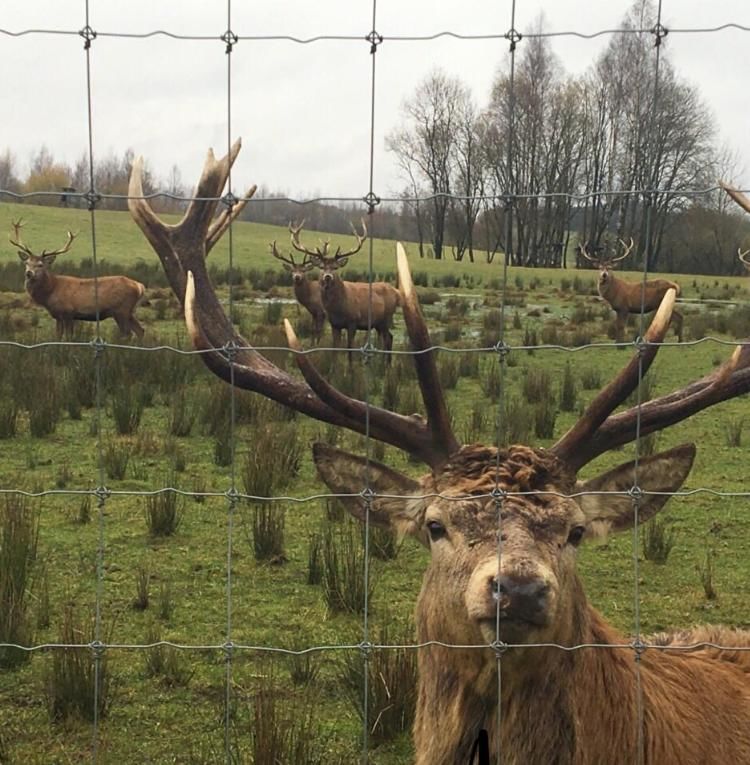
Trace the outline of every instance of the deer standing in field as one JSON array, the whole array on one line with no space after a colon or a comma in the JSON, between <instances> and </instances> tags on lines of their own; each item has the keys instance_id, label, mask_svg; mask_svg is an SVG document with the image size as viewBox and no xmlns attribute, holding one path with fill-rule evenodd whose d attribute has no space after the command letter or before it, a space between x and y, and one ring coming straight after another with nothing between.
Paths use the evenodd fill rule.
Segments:
<instances>
[{"instance_id":1,"label":"deer standing in field","mask_svg":"<svg viewBox=\"0 0 750 765\"><path fill-rule=\"evenodd\" d=\"M146 289L143 284L124 276L101 276L96 279L75 277L56 274L49 270L58 255L68 252L75 238L74 234L68 231L66 244L62 248L48 252L44 250L37 255L21 241L21 230L23 223L19 220L12 223L14 234L8 239L18 250L18 255L25 267L25 289L33 302L45 308L56 321L56 330L58 341L65 334L71 336L75 320L92 321L99 319L114 318L122 337L129 337L133 332L139 339L143 337L144 329L133 314Z\"/></svg>"},{"instance_id":2,"label":"deer standing in field","mask_svg":"<svg viewBox=\"0 0 750 765\"><path fill-rule=\"evenodd\" d=\"M183 305L188 333L211 373L314 418L395 445L431 468L417 480L379 463L319 442L312 449L318 474L355 517L414 536L431 554L416 607L419 648L418 698L414 732L417 765L456 765L465 763L480 730L489 731L492 765L563 765L641 762L645 765L701 765L750 762L750 653L730 648L750 649L750 633L717 627L664 634L633 644L590 605L576 571L576 550L586 538L609 531L633 533L634 519L646 523L689 476L696 449L687 443L579 482L577 472L604 452L681 421L713 405L750 391L750 349L740 346L722 366L683 388L613 415L649 369L668 330L677 292L668 289L645 335L643 347L594 398L575 425L551 447L461 445L454 433L440 382L435 355L402 246L396 245L402 310L427 417L402 415L352 398L337 390L318 372L287 321L284 326L302 377L293 376L251 348L229 320L208 278L205 260L206 229L240 148L239 140L222 160L209 153L196 194L205 210L191 209L175 227L160 222L142 196L142 158L134 162L129 191L131 213L158 254L173 291ZM706 643L731 646L720 651Z\"/></svg>"},{"instance_id":3,"label":"deer standing in field","mask_svg":"<svg viewBox=\"0 0 750 765\"><path fill-rule=\"evenodd\" d=\"M285 270L291 274L295 298L308 312L311 316L313 321L313 340L317 345L320 341L326 316L321 299L320 285L317 279L308 279L307 274L316 267L307 254L301 263L296 263L293 255L285 256L279 252L274 241L271 245L271 250L274 257L281 261Z\"/></svg>"},{"instance_id":4,"label":"deer standing in field","mask_svg":"<svg viewBox=\"0 0 750 765\"><path fill-rule=\"evenodd\" d=\"M330 244L327 240L313 251L300 244L299 236L304 221L296 227L290 226L292 247L306 254L320 270L319 280L321 300L332 329L334 348L341 348L341 332L346 329L348 356L351 364L354 339L357 330L373 329L377 332L384 350L388 352L392 350L393 336L390 330L393 322L393 316L399 304L399 291L385 281L370 283L343 281L336 271L348 263L348 258L359 251L367 237L367 229L363 219L361 235L352 226L356 241L354 247L342 253L340 246L331 257L328 253ZM390 364L390 353L386 360Z\"/></svg>"},{"instance_id":5,"label":"deer standing in field","mask_svg":"<svg viewBox=\"0 0 750 765\"><path fill-rule=\"evenodd\" d=\"M590 255L587 250L587 242L580 246L580 253L599 269L598 292L601 298L610 305L616 314L616 328L615 335L618 342L622 341L625 324L628 314L648 313L656 310L667 291L673 289L678 297L682 289L677 283L664 279L654 279L645 281L631 282L616 277L612 272L616 264L628 256L633 247L632 237L629 244L619 240L625 249L623 255L606 257L602 256L596 257ZM683 316L676 310L672 310L672 320L678 341L682 340Z\"/></svg>"},{"instance_id":6,"label":"deer standing in field","mask_svg":"<svg viewBox=\"0 0 750 765\"><path fill-rule=\"evenodd\" d=\"M740 191L719 180L719 184L736 203L746 211L750 213L750 199ZM748 271L750 268L750 260L748 260L748 255L750 255L750 249L744 251L740 248L738 248L738 257Z\"/></svg>"}]
</instances>

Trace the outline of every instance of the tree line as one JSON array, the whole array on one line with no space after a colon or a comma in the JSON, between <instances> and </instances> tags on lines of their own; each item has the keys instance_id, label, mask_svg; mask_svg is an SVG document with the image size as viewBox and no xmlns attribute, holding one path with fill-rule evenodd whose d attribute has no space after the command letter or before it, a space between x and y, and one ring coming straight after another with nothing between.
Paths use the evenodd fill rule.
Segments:
<instances>
[{"instance_id":1,"label":"tree line","mask_svg":"<svg viewBox=\"0 0 750 765\"><path fill-rule=\"evenodd\" d=\"M422 254L473 260L477 250L491 260L497 251L507 251L513 265L564 267L580 242L588 242L589 251L612 248L621 239L634 238L636 245L630 264L641 264L647 256L649 270L741 273L735 250L749 229L740 216L728 213L723 194L694 195L684 192L715 186L717 176L732 178L734 159L719 147L715 121L697 89L678 76L663 45L657 76L653 32L655 16L653 0L635 0L606 49L580 77L568 74L552 50L549 38L539 34L528 36L519 45L512 78L507 66L496 73L487 104L479 106L466 84L436 68L402 104L402 122L386 139L402 173L404 204L415 221ZM540 34L544 26L540 20L535 31Z\"/></svg>"}]
</instances>

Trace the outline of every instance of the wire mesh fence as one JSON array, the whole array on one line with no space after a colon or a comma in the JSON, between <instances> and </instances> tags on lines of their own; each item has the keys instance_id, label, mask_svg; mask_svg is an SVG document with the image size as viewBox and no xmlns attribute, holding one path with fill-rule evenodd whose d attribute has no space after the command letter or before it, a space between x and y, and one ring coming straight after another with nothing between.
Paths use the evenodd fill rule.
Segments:
<instances>
[{"instance_id":1,"label":"wire mesh fence","mask_svg":"<svg viewBox=\"0 0 750 765\"><path fill-rule=\"evenodd\" d=\"M709 335L679 343L662 339L650 342L642 302L637 337L633 342L592 340L573 345L550 342L508 343L510 264L504 259L495 342L486 346L478 342L460 346L426 342L423 347L382 351L373 343L374 225L368 240L368 329L366 342L353 351L362 372L364 479L358 494L329 492L300 496L291 492L271 496L251 492L239 475L237 376L243 374L238 354L254 352L317 359L320 354L345 354L348 349L328 346L300 349L272 343L252 345L232 342L222 346L188 349L165 343L151 347L105 341L99 300L98 213L104 199L151 201L162 197L192 203L214 203L229 218L226 228L230 272L237 265L231 212L239 202L263 201L263 196L236 196L229 162L226 190L220 196L202 197L159 192L141 195L103 194L95 186L96 114L92 82L98 38L144 39L160 38L216 44L216 56L225 58L226 154L234 151L233 98L237 97L233 80L233 56L237 46L249 42L284 42L318 47L330 42L352 41L352 56L368 57L369 144L363 192L360 196L318 196L307 199L283 198L303 206L312 202L354 203L371 219L382 202L426 202L435 196L388 197L375 184L378 65L390 44L424 43L441 38L495 41L507 50L509 71L507 163L510 168L517 128L515 123L514 76L518 48L528 38L565 36L590 39L610 35L651 34L654 40L652 122L660 99L660 46L667 34L710 34L730 28L745 32L750 29L736 22L710 27L666 29L662 24L662 5L659 1L656 25L645 29L608 29L587 33L577 31L521 33L516 27L516 0L498 10L498 31L479 34L445 31L422 35L387 35L379 29L377 0L361 16L367 31L349 35L255 35L233 28L233 2L227 0L223 34L184 34L161 29L137 33L96 29L88 0L81 29L1 29L0 37L25 38L41 47L49 36L79 36L85 64L89 189L69 193L88 208L96 303L94 339L26 342L0 338L0 347L27 353L76 349L89 355L93 383L97 464L89 480L90 488L0 486L3 496L89 498L95 503L97 531L93 628L90 640L35 643L0 642L0 647L34 654L79 649L90 650L94 670L91 758L103 761L102 694L108 654L118 651L155 651L159 646L199 654L215 652L223 658L223 752L213 754L216 760L237 761L234 712L235 669L244 652L296 657L346 651L362 658L361 760L370 760L374 725L382 710L372 709L369 666L377 652L438 647L461 652L494 652L496 700L503 699L508 652L552 648L562 652L627 650L632 653L637 689L635 763L647 762L642 657L647 650L689 654L700 646L745 652L750 645L724 645L708 638L679 644L652 642L642 633L642 523L638 513L649 497L681 497L748 498L750 492L702 487L662 491L641 487L642 443L652 425L641 422L647 403L643 388L647 352L652 345L684 349L706 345L735 346L739 343ZM518 500L583 497L625 497L632 506L632 639L625 642L565 643L503 640L500 606L496 609L495 640L484 643L416 639L412 642L380 642L372 624L371 591L374 527L379 520L374 505L379 500L466 502L486 501L497 519L497 571L502 567L508 515ZM495 400L496 446L503 445L509 416L507 378L510 359L524 352L579 354L620 348L634 351L637 367L634 406L634 459L631 484L620 491L601 490L567 491L516 488L502 481L505 453L498 447L487 459L494 462L494 487L456 496L455 490L391 494L378 488L374 476L379 424L373 425L375 378L384 358L430 359L438 354L476 354L497 365L499 394ZM291 648L271 642L260 644L243 642L239 620L248 616L245 602L237 614L237 586L233 579L239 520L244 503L305 505L331 499L360 499L364 524L363 603L359 640ZM109 568L108 517L120 498L175 496L223 503L226 528L223 573L222 640L187 642L167 640L117 641L108 632L104 588ZM106 461L108 435L104 425L106 360L123 353L193 358L221 356L227 362L224 380L229 383L228 477L225 488L190 489L167 484L150 489L109 488ZM534 195L520 192L514 178L502 195L476 197L504 205L507 249L512 250L515 205L530 198L565 196L575 201L619 195L642 197L646 210L646 238L650 240L654 194L671 194L690 199L716 192L719 187L661 190L656 177L649 187L624 191L604 189L591 194L547 192ZM513 751L503 750L503 704L496 702L480 727L495 727L491 740L494 762L515 762ZM0 189L1 196L18 201L60 192L20 192ZM226 312L234 316L235 290L230 280ZM643 283L648 279L648 258L644 258ZM748 389L743 376L735 385Z\"/></svg>"}]
</instances>

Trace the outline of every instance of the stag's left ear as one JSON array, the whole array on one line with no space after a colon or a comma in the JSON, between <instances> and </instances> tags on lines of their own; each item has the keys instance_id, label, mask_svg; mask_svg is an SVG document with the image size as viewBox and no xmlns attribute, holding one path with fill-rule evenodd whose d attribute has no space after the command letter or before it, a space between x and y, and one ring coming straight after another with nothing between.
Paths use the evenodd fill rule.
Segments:
<instances>
[{"instance_id":1,"label":"stag's left ear","mask_svg":"<svg viewBox=\"0 0 750 765\"><path fill-rule=\"evenodd\" d=\"M342 495L338 498L352 515L364 522L367 504L362 492L367 486L375 495L370 501L370 523L382 526L389 526L400 534L417 534L424 503L419 482L376 461L357 456L323 443L313 444L313 457L317 471L332 493Z\"/></svg>"},{"instance_id":2,"label":"stag's left ear","mask_svg":"<svg viewBox=\"0 0 750 765\"><path fill-rule=\"evenodd\" d=\"M642 493L639 500L639 524L647 521L662 509L672 493L679 489L689 474L694 460L696 449L694 444L684 444L670 450L638 460L637 483ZM589 533L593 535L604 534L611 530L615 532L634 528L634 503L632 494L614 494L598 493L579 496L575 499L585 514ZM576 483L576 492L629 492L636 484L635 462L629 462L588 481Z\"/></svg>"},{"instance_id":3,"label":"stag's left ear","mask_svg":"<svg viewBox=\"0 0 750 765\"><path fill-rule=\"evenodd\" d=\"M52 265L55 261L56 257L56 254L44 254L41 256L43 261L46 266Z\"/></svg>"}]
</instances>

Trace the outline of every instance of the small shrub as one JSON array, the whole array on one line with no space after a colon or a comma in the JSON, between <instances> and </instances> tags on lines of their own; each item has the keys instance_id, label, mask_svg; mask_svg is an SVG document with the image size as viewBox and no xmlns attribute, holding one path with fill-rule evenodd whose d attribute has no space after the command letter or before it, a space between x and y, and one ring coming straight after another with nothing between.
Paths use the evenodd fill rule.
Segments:
<instances>
[{"instance_id":1,"label":"small shrub","mask_svg":"<svg viewBox=\"0 0 750 765\"><path fill-rule=\"evenodd\" d=\"M39 533L39 514L37 509L31 507L26 497L7 493L0 508L0 643L14 643L20 645L29 645L32 637L29 610L33 570L36 559ZM12 668L29 661L30 653L11 647L0 647L0 668Z\"/></svg>"},{"instance_id":2,"label":"small shrub","mask_svg":"<svg viewBox=\"0 0 750 765\"><path fill-rule=\"evenodd\" d=\"M528 403L537 403L543 401L548 401L551 397L552 380L546 369L531 367L527 369L522 381L522 390L524 397Z\"/></svg>"},{"instance_id":3,"label":"small shrub","mask_svg":"<svg viewBox=\"0 0 750 765\"><path fill-rule=\"evenodd\" d=\"M106 652L99 655L98 660L89 645L95 637L95 622L93 618L84 620L76 612L72 603L64 607L60 631L56 642L69 646L81 645L78 647L66 647L52 652L50 668L45 676L45 687L49 717L54 722L61 722L74 717L91 723L97 717L102 720L108 715L111 702L112 679Z\"/></svg>"},{"instance_id":4,"label":"small shrub","mask_svg":"<svg viewBox=\"0 0 750 765\"><path fill-rule=\"evenodd\" d=\"M602 377L601 370L595 367L586 367L581 370L580 376L582 388L585 390L599 390L602 386Z\"/></svg>"},{"instance_id":5,"label":"small shrub","mask_svg":"<svg viewBox=\"0 0 750 765\"><path fill-rule=\"evenodd\" d=\"M444 389L449 390L455 389L457 385L459 377L459 363L452 353L440 359L438 366L438 370L441 384Z\"/></svg>"},{"instance_id":6,"label":"small shrub","mask_svg":"<svg viewBox=\"0 0 750 765\"><path fill-rule=\"evenodd\" d=\"M56 388L49 389L40 386L37 390L33 403L29 410L29 426L31 435L39 438L47 436L54 432L60 417L60 410Z\"/></svg>"},{"instance_id":7,"label":"small shrub","mask_svg":"<svg viewBox=\"0 0 750 765\"><path fill-rule=\"evenodd\" d=\"M144 566L138 566L135 577L136 589L136 594L131 604L133 609L141 611L146 610L149 606L149 592L151 577L149 570Z\"/></svg>"},{"instance_id":8,"label":"small shrub","mask_svg":"<svg viewBox=\"0 0 750 765\"><path fill-rule=\"evenodd\" d=\"M538 438L544 438L548 439L554 437L554 429L557 412L554 402L550 397L539 402L534 409L534 427L535 433Z\"/></svg>"},{"instance_id":9,"label":"small shrub","mask_svg":"<svg viewBox=\"0 0 750 765\"><path fill-rule=\"evenodd\" d=\"M450 321L445 327L443 331L443 339L446 343L458 341L461 337L462 333L461 323L457 321Z\"/></svg>"},{"instance_id":10,"label":"small shrub","mask_svg":"<svg viewBox=\"0 0 750 765\"><path fill-rule=\"evenodd\" d=\"M152 623L145 638L145 643L150 646L144 652L144 669L146 677L159 678L167 688L188 687L194 673L189 670L178 649L173 646L163 644L159 630Z\"/></svg>"},{"instance_id":11,"label":"small shrub","mask_svg":"<svg viewBox=\"0 0 750 765\"><path fill-rule=\"evenodd\" d=\"M285 508L275 503L261 503L253 505L252 528L252 540L255 559L274 563L283 563L286 559L284 553Z\"/></svg>"},{"instance_id":12,"label":"small shrub","mask_svg":"<svg viewBox=\"0 0 750 765\"><path fill-rule=\"evenodd\" d=\"M225 467L232 463L233 455L233 450L231 433L231 429L227 425L227 428L216 433L214 440L213 459L216 466Z\"/></svg>"},{"instance_id":13,"label":"small shrub","mask_svg":"<svg viewBox=\"0 0 750 765\"><path fill-rule=\"evenodd\" d=\"M482 442L489 423L488 408L485 401L473 400L472 407L468 418L464 424L462 439L465 444L480 443Z\"/></svg>"},{"instance_id":14,"label":"small shrub","mask_svg":"<svg viewBox=\"0 0 750 765\"><path fill-rule=\"evenodd\" d=\"M577 402L577 387L574 375L570 364L566 363L560 390L560 410L567 412L575 411Z\"/></svg>"},{"instance_id":15,"label":"small shrub","mask_svg":"<svg viewBox=\"0 0 750 765\"><path fill-rule=\"evenodd\" d=\"M78 506L76 521L80 524L88 524L91 520L91 494L86 494L82 496Z\"/></svg>"},{"instance_id":16,"label":"small shrub","mask_svg":"<svg viewBox=\"0 0 750 765\"><path fill-rule=\"evenodd\" d=\"M303 444L298 437L298 430L293 424L269 426L256 429L252 446L244 456L241 473L246 493L253 496L270 497L277 491L286 487L298 475L301 464Z\"/></svg>"},{"instance_id":17,"label":"small shrub","mask_svg":"<svg viewBox=\"0 0 750 765\"><path fill-rule=\"evenodd\" d=\"M111 479L116 480L121 480L125 477L130 458L131 443L122 439L115 439L107 442L102 450L102 459L107 476Z\"/></svg>"},{"instance_id":18,"label":"small shrub","mask_svg":"<svg viewBox=\"0 0 750 765\"><path fill-rule=\"evenodd\" d=\"M480 385L483 392L492 402L497 401L500 397L502 386L502 376L500 366L495 359L492 359L489 364L485 365L484 369L484 373L480 378Z\"/></svg>"},{"instance_id":19,"label":"small shrub","mask_svg":"<svg viewBox=\"0 0 750 765\"><path fill-rule=\"evenodd\" d=\"M170 581L166 581L161 583L159 590L157 604L157 614L162 621L169 622L173 615L175 607Z\"/></svg>"},{"instance_id":20,"label":"small shrub","mask_svg":"<svg viewBox=\"0 0 750 765\"><path fill-rule=\"evenodd\" d=\"M278 325L281 320L283 308L283 304L276 300L270 300L265 303L263 315L263 323L270 325Z\"/></svg>"},{"instance_id":21,"label":"small shrub","mask_svg":"<svg viewBox=\"0 0 750 765\"><path fill-rule=\"evenodd\" d=\"M480 371L479 358L480 360L480 354L471 352L463 352L459 354L459 377L466 377L475 378L479 377Z\"/></svg>"},{"instance_id":22,"label":"small shrub","mask_svg":"<svg viewBox=\"0 0 750 765\"><path fill-rule=\"evenodd\" d=\"M187 399L186 391L186 387L182 386L175 391L170 400L169 428L169 432L172 436L179 437L186 437L190 435L197 416L195 409L191 406Z\"/></svg>"},{"instance_id":23,"label":"small shrub","mask_svg":"<svg viewBox=\"0 0 750 765\"><path fill-rule=\"evenodd\" d=\"M177 531L182 519L182 499L175 491L163 491L156 494L147 496L144 501L144 513L149 534L153 537L165 537L173 535ZM167 477L166 486L172 485L173 481Z\"/></svg>"},{"instance_id":24,"label":"small shrub","mask_svg":"<svg viewBox=\"0 0 750 765\"><path fill-rule=\"evenodd\" d=\"M642 528L642 546L644 558L658 564L665 564L670 554L676 543L677 535L676 531L666 521L656 517Z\"/></svg>"},{"instance_id":25,"label":"small shrub","mask_svg":"<svg viewBox=\"0 0 750 765\"><path fill-rule=\"evenodd\" d=\"M716 600L718 596L714 583L713 576L713 563L714 553L710 549L706 551L703 563L698 567L700 579L703 589L704 595L707 600Z\"/></svg>"},{"instance_id":26,"label":"small shrub","mask_svg":"<svg viewBox=\"0 0 750 765\"><path fill-rule=\"evenodd\" d=\"M116 388L112 395L111 403L112 415L117 432L121 435L133 434L138 428L143 414L144 405L140 390L142 386L123 384Z\"/></svg>"},{"instance_id":27,"label":"small shrub","mask_svg":"<svg viewBox=\"0 0 750 765\"><path fill-rule=\"evenodd\" d=\"M316 585L321 583L323 575L322 556L322 537L318 532L310 536L308 543L307 584L312 585Z\"/></svg>"},{"instance_id":28,"label":"small shrub","mask_svg":"<svg viewBox=\"0 0 750 765\"><path fill-rule=\"evenodd\" d=\"M744 418L739 418L726 420L724 424L725 442L728 447L735 448L741 447L742 441L742 436L744 428Z\"/></svg>"},{"instance_id":29,"label":"small shrub","mask_svg":"<svg viewBox=\"0 0 750 765\"><path fill-rule=\"evenodd\" d=\"M323 563L323 584L325 601L329 609L334 612L363 613L365 601L365 557L360 530L354 520L336 527L328 525L324 531L322 541ZM368 577L369 596L372 590L372 577Z\"/></svg>"}]
</instances>

